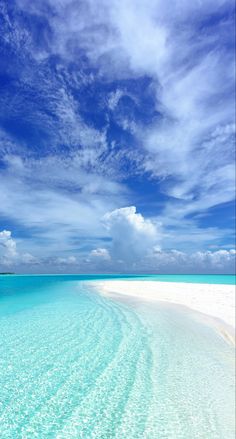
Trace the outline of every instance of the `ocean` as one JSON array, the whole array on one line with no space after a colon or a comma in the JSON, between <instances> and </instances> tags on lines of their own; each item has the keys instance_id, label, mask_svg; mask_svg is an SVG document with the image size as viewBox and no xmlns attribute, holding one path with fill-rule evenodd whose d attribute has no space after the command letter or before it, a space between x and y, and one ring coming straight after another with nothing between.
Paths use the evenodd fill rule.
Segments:
<instances>
[{"instance_id":1,"label":"ocean","mask_svg":"<svg viewBox=\"0 0 236 439\"><path fill-rule=\"evenodd\" d=\"M233 390L234 376L234 349L209 326L192 318L191 314L166 305L136 305L131 302L123 303L99 295L87 280L93 281L109 278L136 279L227 284L234 284L234 276L159 275L155 276L73 275L13 276L0 276L0 439L26 438L139 439L234 439L234 394Z\"/></svg>"}]
</instances>

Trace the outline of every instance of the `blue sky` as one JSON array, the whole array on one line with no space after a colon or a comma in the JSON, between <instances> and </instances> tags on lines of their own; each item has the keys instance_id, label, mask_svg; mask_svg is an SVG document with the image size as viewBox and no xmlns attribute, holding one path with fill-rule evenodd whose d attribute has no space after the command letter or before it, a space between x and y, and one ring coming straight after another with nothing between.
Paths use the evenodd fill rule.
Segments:
<instances>
[{"instance_id":1,"label":"blue sky","mask_svg":"<svg viewBox=\"0 0 236 439\"><path fill-rule=\"evenodd\" d=\"M202 2L151 0L147 2L139 0L84 0L13 0L0 2L1 23L0 108L0 269L21 272L232 272L235 258L234 229L235 168L234 163L235 121L234 86L234 2L230 0L206 0Z\"/></svg>"}]
</instances>

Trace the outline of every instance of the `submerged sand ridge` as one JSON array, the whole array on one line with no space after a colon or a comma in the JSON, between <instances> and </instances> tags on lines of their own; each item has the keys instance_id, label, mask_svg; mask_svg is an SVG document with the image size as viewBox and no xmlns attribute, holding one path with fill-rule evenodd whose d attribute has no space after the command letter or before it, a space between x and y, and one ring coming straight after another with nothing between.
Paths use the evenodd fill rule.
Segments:
<instances>
[{"instance_id":1,"label":"submerged sand ridge","mask_svg":"<svg viewBox=\"0 0 236 439\"><path fill-rule=\"evenodd\" d=\"M217 330L219 330L224 337L232 342L235 340L235 285L206 284L163 282L156 281L118 280L106 280L108 281L96 282L96 286L103 295L113 295L126 296L136 298L150 302L163 301L170 303L187 307L193 310L206 315L210 317L213 324Z\"/></svg>"}]
</instances>

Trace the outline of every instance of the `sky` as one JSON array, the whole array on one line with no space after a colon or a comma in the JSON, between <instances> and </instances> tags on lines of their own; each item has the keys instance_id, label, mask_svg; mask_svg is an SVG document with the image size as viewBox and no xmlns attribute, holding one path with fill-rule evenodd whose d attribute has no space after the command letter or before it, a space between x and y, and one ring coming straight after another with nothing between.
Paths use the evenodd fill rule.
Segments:
<instances>
[{"instance_id":1,"label":"sky","mask_svg":"<svg viewBox=\"0 0 236 439\"><path fill-rule=\"evenodd\" d=\"M235 254L234 224L235 218L235 170L234 166L235 120L234 0L147 0L0 0L0 270L24 273L228 273L234 272Z\"/></svg>"}]
</instances>

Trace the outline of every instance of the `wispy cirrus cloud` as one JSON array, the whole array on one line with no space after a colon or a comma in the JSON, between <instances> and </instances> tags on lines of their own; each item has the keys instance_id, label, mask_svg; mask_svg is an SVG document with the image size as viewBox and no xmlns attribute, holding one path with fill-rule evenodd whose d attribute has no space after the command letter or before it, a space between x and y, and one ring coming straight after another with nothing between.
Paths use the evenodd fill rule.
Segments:
<instances>
[{"instance_id":1,"label":"wispy cirrus cloud","mask_svg":"<svg viewBox=\"0 0 236 439\"><path fill-rule=\"evenodd\" d=\"M123 258L127 250L116 236L117 218L110 214L107 229L103 228L102 219L107 212L123 212L122 207L137 204L139 214L133 212L134 225L141 214L145 225L161 223L154 240L164 248L193 253L213 245L232 242L232 230L229 219L219 225L214 218L205 225L202 219L217 206L232 202L235 194L234 143L235 136L234 79L234 43L232 37L234 6L231 0L223 0L199 2L151 0L148 5L138 0L97 2L90 0L76 2L69 0L62 2L17 0L13 5L2 4L3 23L2 31L4 59L3 70L5 81L0 97L1 109L1 209L2 217L30 230L31 236L28 240L30 251L36 249L42 255L46 248L55 262L59 235L62 253L76 250L84 259L92 257L111 266L113 259ZM131 243L130 264L143 252L148 256L154 244L147 236L147 247L143 246L143 241L132 228L134 237ZM112 261L102 257L103 250L113 257ZM123 215L124 224L128 227L129 220ZM149 195L149 184L156 187ZM63 254L58 257L67 260L68 256ZM109 242L104 246L103 237Z\"/></svg>"},{"instance_id":2,"label":"wispy cirrus cloud","mask_svg":"<svg viewBox=\"0 0 236 439\"><path fill-rule=\"evenodd\" d=\"M58 239L60 235L60 247L65 251L76 248L80 252L81 245L72 242L87 237L87 242L103 238L104 230L99 219L107 212L107 208L114 209L117 203L122 203L127 197L128 191L125 186L95 173L87 174L76 160L53 159L49 158L38 160L23 160L16 156L7 156L5 163L5 167L0 176L0 182L2 194L1 199L1 212L3 216L31 231L33 235L32 243L28 246L38 247L39 252L41 247L43 252L48 245L48 252L54 252L58 247Z\"/></svg>"},{"instance_id":3,"label":"wispy cirrus cloud","mask_svg":"<svg viewBox=\"0 0 236 439\"><path fill-rule=\"evenodd\" d=\"M100 74L110 81L120 78L136 78L143 75L150 76L152 90L158 115L146 126L139 122L123 120L123 127L129 129L142 146L145 160L141 160L142 170L158 180L165 178L161 188L165 193L179 200L189 200L190 204L189 210L207 209L217 204L234 199L232 159L235 128L234 123L234 60L232 55L233 43L229 29L233 24L232 12L233 6L230 0L213 2L209 0L201 4L190 5L186 2L172 2L167 5L161 0L152 0L147 7L143 2L132 1L126 2L100 2L99 6L93 1L76 3L69 1L65 3L47 2L55 13L51 22L52 30L48 53L58 53L67 60L83 51L89 59L90 65L99 69ZM123 93L122 89L111 94L107 105L114 110ZM28 2L20 0L20 6L30 8L31 12L44 14L43 8L39 5L29 6Z\"/></svg>"}]
</instances>

